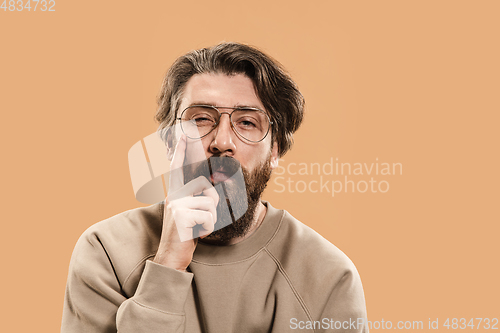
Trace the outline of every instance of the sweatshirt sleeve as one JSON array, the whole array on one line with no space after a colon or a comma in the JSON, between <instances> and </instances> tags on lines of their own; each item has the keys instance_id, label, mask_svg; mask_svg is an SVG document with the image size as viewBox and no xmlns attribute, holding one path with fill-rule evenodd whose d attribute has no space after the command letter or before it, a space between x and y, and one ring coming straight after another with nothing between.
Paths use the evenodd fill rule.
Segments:
<instances>
[{"instance_id":1,"label":"sweatshirt sleeve","mask_svg":"<svg viewBox=\"0 0 500 333\"><path fill-rule=\"evenodd\" d=\"M121 283L117 277L111 260L101 242L96 234L86 232L78 241L71 259L65 295L61 331L62 333L85 332L101 333L116 332L124 333L133 332L137 333L146 332L184 332L185 321L184 306L192 282L193 274L182 272L147 261L136 291L132 297L128 297L123 291Z\"/></svg>"},{"instance_id":2,"label":"sweatshirt sleeve","mask_svg":"<svg viewBox=\"0 0 500 333\"><path fill-rule=\"evenodd\" d=\"M350 268L345 270L342 276L333 287L329 296L328 300L321 316L322 320L327 320L324 324L323 328L328 328L323 332L329 332L333 329L337 332L349 332L368 333L367 318L364 293L360 277L353 264Z\"/></svg>"}]
</instances>

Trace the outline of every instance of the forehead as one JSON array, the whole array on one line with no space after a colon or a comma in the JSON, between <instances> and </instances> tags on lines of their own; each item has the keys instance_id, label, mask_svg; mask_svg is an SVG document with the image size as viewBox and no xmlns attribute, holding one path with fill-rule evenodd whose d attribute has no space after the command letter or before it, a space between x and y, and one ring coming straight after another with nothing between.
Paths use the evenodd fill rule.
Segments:
<instances>
[{"instance_id":1,"label":"forehead","mask_svg":"<svg viewBox=\"0 0 500 333\"><path fill-rule=\"evenodd\" d=\"M181 110L191 105L198 104L205 104L217 106L235 107L238 106L249 106L258 108L264 110L264 106L257 95L252 80L244 74L237 74L233 75L204 73L205 74L197 74L191 77L185 86L181 103Z\"/></svg>"}]
</instances>

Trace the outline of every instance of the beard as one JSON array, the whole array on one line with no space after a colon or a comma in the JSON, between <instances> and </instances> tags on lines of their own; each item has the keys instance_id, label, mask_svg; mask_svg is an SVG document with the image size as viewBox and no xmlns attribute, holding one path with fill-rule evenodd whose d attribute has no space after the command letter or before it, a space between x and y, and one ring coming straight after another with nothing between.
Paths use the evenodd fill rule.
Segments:
<instances>
[{"instance_id":1,"label":"beard","mask_svg":"<svg viewBox=\"0 0 500 333\"><path fill-rule=\"evenodd\" d=\"M262 194L271 176L272 171L270 166L271 156L270 153L267 160L257 167L251 172L241 166L237 160L231 157L219 156L213 156L204 161L195 164L194 168L190 166L184 166L184 184L200 176L206 177L213 185L219 197L219 201L216 208L217 214L217 220L214 232L204 238L206 239L226 243L232 239L246 235L255 219L255 213L259 203ZM225 181L214 181L213 175L217 172L221 172L229 179Z\"/></svg>"}]
</instances>

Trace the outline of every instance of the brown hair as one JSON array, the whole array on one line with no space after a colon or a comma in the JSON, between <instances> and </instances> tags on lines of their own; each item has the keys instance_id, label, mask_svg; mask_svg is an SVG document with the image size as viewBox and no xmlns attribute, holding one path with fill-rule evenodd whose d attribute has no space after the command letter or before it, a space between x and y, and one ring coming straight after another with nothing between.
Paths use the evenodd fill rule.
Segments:
<instances>
[{"instance_id":1,"label":"brown hair","mask_svg":"<svg viewBox=\"0 0 500 333\"><path fill-rule=\"evenodd\" d=\"M174 124L181 102L183 90L189 79L195 74L210 73L219 73L228 75L243 74L252 80L257 94L268 113L273 123L272 128L272 138L278 142L278 156L283 156L291 147L293 143L293 134L299 127L303 119L304 105L304 98L291 78L280 64L275 60L253 47L238 43L222 43L215 46L192 51L177 59L168 71L163 81L162 88L157 100L158 108L155 118L160 124L159 131L165 141L165 130Z\"/></svg>"}]
</instances>

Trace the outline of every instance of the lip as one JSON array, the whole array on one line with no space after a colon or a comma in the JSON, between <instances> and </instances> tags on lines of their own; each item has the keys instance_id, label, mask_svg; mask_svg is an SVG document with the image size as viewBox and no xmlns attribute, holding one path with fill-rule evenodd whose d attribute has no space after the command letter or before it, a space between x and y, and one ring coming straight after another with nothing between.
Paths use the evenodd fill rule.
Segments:
<instances>
[{"instance_id":1,"label":"lip","mask_svg":"<svg viewBox=\"0 0 500 333\"><path fill-rule=\"evenodd\" d=\"M211 175L211 179L213 183L224 182L231 178L225 173L220 171L216 171Z\"/></svg>"}]
</instances>

